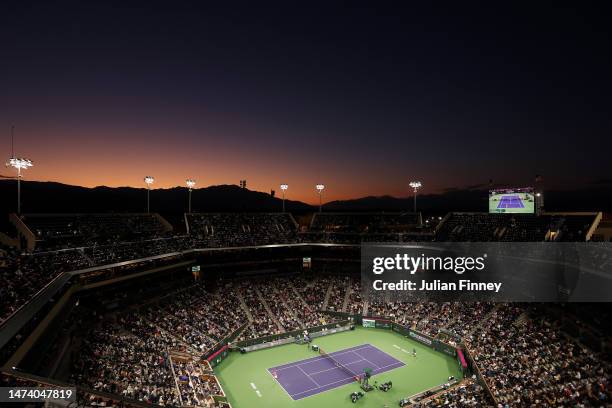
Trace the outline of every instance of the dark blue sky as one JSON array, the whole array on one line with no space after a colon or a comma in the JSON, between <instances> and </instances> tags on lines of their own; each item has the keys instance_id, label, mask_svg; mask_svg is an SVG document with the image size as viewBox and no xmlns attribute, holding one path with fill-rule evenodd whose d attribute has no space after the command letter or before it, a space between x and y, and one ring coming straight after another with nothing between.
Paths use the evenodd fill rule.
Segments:
<instances>
[{"instance_id":1,"label":"dark blue sky","mask_svg":"<svg viewBox=\"0 0 612 408\"><path fill-rule=\"evenodd\" d=\"M593 5L571 8L529 3L492 7L460 2L432 5L394 4L320 2L297 7L288 3L218 3L214 6L150 2L127 6L121 2L89 3L15 2L3 5L3 23L0 27L0 128L5 136L1 154L10 156L9 129L13 122L17 129L17 153L34 159L36 164L26 177L85 185L141 185L142 175L155 174L160 188L181 184L186 177L196 177L200 186L248 180L252 188L266 191L288 181L292 198L315 202L314 183L325 182L327 199L377 194L409 195L408 180L421 179L427 192L488 182L527 185L540 173L549 187L572 187L609 177L612 95L610 13Z\"/></svg>"}]
</instances>

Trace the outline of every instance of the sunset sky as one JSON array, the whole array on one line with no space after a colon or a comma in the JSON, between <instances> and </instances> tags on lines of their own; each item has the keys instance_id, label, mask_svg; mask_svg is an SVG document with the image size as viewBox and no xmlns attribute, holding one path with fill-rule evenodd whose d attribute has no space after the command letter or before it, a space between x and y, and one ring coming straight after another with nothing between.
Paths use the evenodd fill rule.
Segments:
<instances>
[{"instance_id":1,"label":"sunset sky","mask_svg":"<svg viewBox=\"0 0 612 408\"><path fill-rule=\"evenodd\" d=\"M423 194L495 181L520 186L531 184L534 174L542 174L551 187L573 187L609 176L612 101L610 16L595 9L553 9L527 3L507 10L465 7L411 8L362 7L352 3L303 3L303 8L289 8L289 3L229 3L227 8L179 5L174 2L146 2L139 6L109 1L97 4L90 2L25 4L21 2L3 3L0 30L0 156L11 156L10 127L16 127L16 155L31 158L35 164L25 178L89 186L142 186L143 175L156 176L156 187L182 186L186 177L196 178L200 187L215 184L235 184L246 178L250 189L268 191L284 181L289 184L288 198L316 202L315 183L326 183L325 201L371 195L411 196L408 181L419 178L424 184Z\"/></svg>"}]
</instances>

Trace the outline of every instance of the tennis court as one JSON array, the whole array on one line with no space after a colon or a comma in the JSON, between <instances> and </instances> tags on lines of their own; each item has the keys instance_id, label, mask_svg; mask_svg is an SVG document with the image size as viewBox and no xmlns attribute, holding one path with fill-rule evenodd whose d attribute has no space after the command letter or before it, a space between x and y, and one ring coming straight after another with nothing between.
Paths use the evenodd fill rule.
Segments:
<instances>
[{"instance_id":1,"label":"tennis court","mask_svg":"<svg viewBox=\"0 0 612 408\"><path fill-rule=\"evenodd\" d=\"M363 344L357 346L299 361L270 368L268 370L293 400L298 400L304 398L348 384L355 381L355 377L363 374L365 368L370 368L374 375L405 366L405 364L370 344Z\"/></svg>"},{"instance_id":2,"label":"tennis court","mask_svg":"<svg viewBox=\"0 0 612 408\"><path fill-rule=\"evenodd\" d=\"M498 208L500 209L505 208L523 208L525 207L521 198L517 195L503 195L497 207Z\"/></svg>"}]
</instances>

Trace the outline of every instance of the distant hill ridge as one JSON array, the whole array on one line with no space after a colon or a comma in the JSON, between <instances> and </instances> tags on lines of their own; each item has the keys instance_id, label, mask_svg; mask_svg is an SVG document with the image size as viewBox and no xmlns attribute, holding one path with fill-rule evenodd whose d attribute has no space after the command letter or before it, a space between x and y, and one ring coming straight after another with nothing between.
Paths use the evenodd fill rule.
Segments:
<instances>
[{"instance_id":1,"label":"distant hill ridge","mask_svg":"<svg viewBox=\"0 0 612 408\"><path fill-rule=\"evenodd\" d=\"M103 186L91 188L52 182L22 181L22 213L111 212L146 212L146 201L145 188L121 187L109 187ZM243 189L235 185L216 185L192 190L192 208L194 212L227 211L244 211L279 212L282 207L282 200L267 193ZM612 185L593 185L577 191L545 191L545 201L546 209L552 211L612 211ZM454 189L444 193L417 196L417 204L420 211L443 213L450 211L487 211L488 193L486 189ZM370 196L348 200L332 201L324 205L324 211L413 211L413 197L401 198L386 196ZM181 214L187 210L187 191L183 186L165 189L156 189L151 191L151 211L167 214ZM15 211L16 192L15 180L0 180L0 211L5 214ZM301 213L316 211L317 207L298 201L286 200L286 211Z\"/></svg>"}]
</instances>

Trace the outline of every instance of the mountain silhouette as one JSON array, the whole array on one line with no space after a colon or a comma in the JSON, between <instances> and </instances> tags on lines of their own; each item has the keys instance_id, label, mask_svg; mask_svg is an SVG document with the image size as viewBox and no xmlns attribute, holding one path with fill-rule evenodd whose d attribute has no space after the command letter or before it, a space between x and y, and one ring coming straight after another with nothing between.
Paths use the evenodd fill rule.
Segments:
<instances>
[{"instance_id":1,"label":"mountain silhouette","mask_svg":"<svg viewBox=\"0 0 612 408\"><path fill-rule=\"evenodd\" d=\"M22 181L22 213L121 212L146 212L146 189L129 187L100 187L90 188L53 182ZM192 190L192 208L193 212L236 211L277 212L282 210L282 200L269 194L241 188L235 185L218 185ZM560 191L545 191L545 210L550 211L612 211L612 187L607 183L588 185L582 190ZM450 211L487 211L488 190L484 189L450 189L440 194L418 195L417 200L418 210L435 213L444 213ZM413 211L413 197L400 198L389 196L370 196L361 198L324 203L323 211ZM166 214L181 214L187 211L188 193L185 187L175 187L167 189L155 189L150 192L151 211ZM16 211L16 180L0 180L0 211L5 214ZM317 211L318 207L298 201L286 200L286 209L291 212L302 213Z\"/></svg>"}]
</instances>

